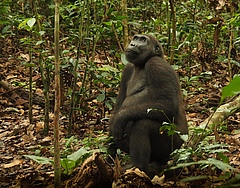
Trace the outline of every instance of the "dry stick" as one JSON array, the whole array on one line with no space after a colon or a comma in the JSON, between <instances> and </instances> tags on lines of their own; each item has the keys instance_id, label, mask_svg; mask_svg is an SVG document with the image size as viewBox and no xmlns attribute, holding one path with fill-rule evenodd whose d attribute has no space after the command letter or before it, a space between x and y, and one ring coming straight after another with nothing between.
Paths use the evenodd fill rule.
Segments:
<instances>
[{"instance_id":1,"label":"dry stick","mask_svg":"<svg viewBox=\"0 0 240 188\"><path fill-rule=\"evenodd\" d=\"M171 44L171 31L170 24L170 20L169 7L168 9L169 5L169 1L167 1L166 4L167 9L166 9L167 23L167 30L168 40L168 44L169 44ZM169 45L167 47L168 54L172 53L171 52L171 50L169 46Z\"/></svg>"},{"instance_id":2,"label":"dry stick","mask_svg":"<svg viewBox=\"0 0 240 188\"><path fill-rule=\"evenodd\" d=\"M169 0L171 12L172 18L172 37L170 51L170 62L171 66L173 64L174 56L174 48L176 45L176 40L177 42L176 37L176 14L174 6L174 0Z\"/></svg>"},{"instance_id":3,"label":"dry stick","mask_svg":"<svg viewBox=\"0 0 240 188\"><path fill-rule=\"evenodd\" d=\"M9 87L14 87L8 83L7 82L2 80L1 82L0 80L0 84L4 89L8 90L6 92L2 93L0 93L0 96L3 95L10 93L16 90L20 89L24 87L29 86L29 83L15 88L15 87L12 89L10 89L7 85L11 86ZM33 83L39 80L40 78L41 77L38 78L31 82Z\"/></svg>"},{"instance_id":4,"label":"dry stick","mask_svg":"<svg viewBox=\"0 0 240 188\"><path fill-rule=\"evenodd\" d=\"M44 68L43 57L42 53L40 53L39 56L39 64L38 64L42 79L43 87L44 88L43 91L45 103L44 104L44 134L47 135L49 130L49 114L50 110L49 93L49 82L50 84L49 77L49 73L48 68ZM37 28L38 32L42 31L42 29L40 21L40 17L38 13L37 4L37 2L35 1L33 1L33 9L36 19L37 24ZM39 37L40 41L43 41L43 38L41 34ZM41 50L43 46L43 44L40 44L39 47ZM43 70L45 69L46 71ZM46 72L46 76L45 74Z\"/></svg>"},{"instance_id":5,"label":"dry stick","mask_svg":"<svg viewBox=\"0 0 240 188\"><path fill-rule=\"evenodd\" d=\"M127 0L122 0L122 16L126 16L127 17L122 20L123 30L123 49L125 50L129 42L128 41L128 27L127 12Z\"/></svg>"},{"instance_id":6,"label":"dry stick","mask_svg":"<svg viewBox=\"0 0 240 188\"><path fill-rule=\"evenodd\" d=\"M83 6L82 4L81 10L80 13L81 11L80 24L79 22L78 35L79 35L77 45L77 58L74 67L74 79L72 85L72 91L70 103L69 119L68 128L68 136L70 137L72 129L74 123L73 120L74 120L73 118L75 111L75 105L78 104L78 100L75 100L76 95L77 81L78 78L77 77L78 64L81 63L82 65L83 61L79 62L80 58L80 52L83 39L83 27L85 11L85 1ZM80 93L82 93L85 82L86 76L86 67L84 73L84 74L82 82L82 85L80 89Z\"/></svg>"},{"instance_id":7,"label":"dry stick","mask_svg":"<svg viewBox=\"0 0 240 188\"><path fill-rule=\"evenodd\" d=\"M192 135L191 138L190 137L186 145L187 146L192 146L193 150L195 148L202 138L205 131L208 126L209 123L213 116L216 112L220 105L220 103L218 106L210 116L201 134L199 135ZM190 141L196 136L197 138L191 142Z\"/></svg>"},{"instance_id":8,"label":"dry stick","mask_svg":"<svg viewBox=\"0 0 240 188\"><path fill-rule=\"evenodd\" d=\"M121 51L122 53L123 51L123 49L121 45L117 34L115 28L114 23L112 23L112 29L116 38L118 45Z\"/></svg>"},{"instance_id":9,"label":"dry stick","mask_svg":"<svg viewBox=\"0 0 240 188\"><path fill-rule=\"evenodd\" d=\"M229 44L228 59L228 66L230 79L232 79L232 74L231 59L231 51L233 47L233 27L230 23L229 27L231 28L229 28L230 32ZM233 6L231 6L230 11L231 16L232 16L233 10Z\"/></svg>"},{"instance_id":10,"label":"dry stick","mask_svg":"<svg viewBox=\"0 0 240 188\"><path fill-rule=\"evenodd\" d=\"M30 44L30 64L31 64L29 68L29 109L28 111L29 121L31 125L33 122L33 111L32 107L33 101L33 95L32 91L33 93L32 84L33 86L32 78L33 74L32 63L32 47Z\"/></svg>"}]
</instances>

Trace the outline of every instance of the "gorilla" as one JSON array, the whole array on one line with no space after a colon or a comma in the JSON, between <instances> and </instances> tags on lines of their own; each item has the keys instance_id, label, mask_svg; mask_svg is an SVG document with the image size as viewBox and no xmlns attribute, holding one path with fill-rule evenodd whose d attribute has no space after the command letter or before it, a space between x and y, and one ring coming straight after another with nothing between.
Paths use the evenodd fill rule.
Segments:
<instances>
[{"instance_id":1,"label":"gorilla","mask_svg":"<svg viewBox=\"0 0 240 188\"><path fill-rule=\"evenodd\" d=\"M132 165L138 168L148 174L148 169L151 164L157 164L161 165L166 163L169 159L171 152L178 148L180 148L183 142L177 133L169 137L166 131L161 132L160 129L164 122L173 123L177 126L176 130L182 134L187 134L188 130L181 90L178 76L164 58L163 48L157 39L151 35L147 34L137 34L132 39L125 52L126 59L128 62L124 69L120 85L120 89L114 109L109 121L110 127L110 133L117 148L129 153Z\"/></svg>"}]
</instances>

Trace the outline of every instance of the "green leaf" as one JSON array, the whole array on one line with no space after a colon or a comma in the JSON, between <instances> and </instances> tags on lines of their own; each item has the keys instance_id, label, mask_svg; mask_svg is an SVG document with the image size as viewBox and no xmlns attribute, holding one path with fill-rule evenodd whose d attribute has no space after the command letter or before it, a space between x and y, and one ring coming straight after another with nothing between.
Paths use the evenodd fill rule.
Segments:
<instances>
[{"instance_id":1,"label":"green leaf","mask_svg":"<svg viewBox=\"0 0 240 188\"><path fill-rule=\"evenodd\" d=\"M226 156L222 153L218 153L217 155L221 158L223 162L228 164L229 162L229 160L227 156Z\"/></svg>"},{"instance_id":2,"label":"green leaf","mask_svg":"<svg viewBox=\"0 0 240 188\"><path fill-rule=\"evenodd\" d=\"M65 144L66 148L69 148L72 142L77 141L77 140L74 136L70 136L72 137L66 139L66 143Z\"/></svg>"},{"instance_id":3,"label":"green leaf","mask_svg":"<svg viewBox=\"0 0 240 188\"><path fill-rule=\"evenodd\" d=\"M181 182L188 182L195 181L199 180L208 179L208 176L206 175L198 175L200 176L189 177L182 179Z\"/></svg>"},{"instance_id":4,"label":"green leaf","mask_svg":"<svg viewBox=\"0 0 240 188\"><path fill-rule=\"evenodd\" d=\"M65 169L64 172L64 174L68 174L69 172L69 170L71 170L75 168L76 162L66 158L62 159L60 161L61 166Z\"/></svg>"},{"instance_id":5,"label":"green leaf","mask_svg":"<svg viewBox=\"0 0 240 188\"><path fill-rule=\"evenodd\" d=\"M182 67L178 65L171 65L172 68L176 71L180 69Z\"/></svg>"},{"instance_id":6,"label":"green leaf","mask_svg":"<svg viewBox=\"0 0 240 188\"><path fill-rule=\"evenodd\" d=\"M70 50L64 50L63 49L62 54L66 54L70 52Z\"/></svg>"},{"instance_id":7,"label":"green leaf","mask_svg":"<svg viewBox=\"0 0 240 188\"><path fill-rule=\"evenodd\" d=\"M229 187L233 188L236 187L236 188L240 187L240 174L236 174L235 177L231 178L230 180L223 184L217 187L220 188L231 188Z\"/></svg>"},{"instance_id":8,"label":"green leaf","mask_svg":"<svg viewBox=\"0 0 240 188\"><path fill-rule=\"evenodd\" d=\"M129 61L127 61L124 53L122 53L121 56L121 60L125 66L128 62Z\"/></svg>"},{"instance_id":9,"label":"green leaf","mask_svg":"<svg viewBox=\"0 0 240 188\"><path fill-rule=\"evenodd\" d=\"M36 21L36 19L34 18L32 18L27 21L27 25L31 28L32 28Z\"/></svg>"},{"instance_id":10,"label":"green leaf","mask_svg":"<svg viewBox=\"0 0 240 188\"><path fill-rule=\"evenodd\" d=\"M41 36L45 34L45 31L40 31L39 33Z\"/></svg>"},{"instance_id":11,"label":"green leaf","mask_svg":"<svg viewBox=\"0 0 240 188\"><path fill-rule=\"evenodd\" d=\"M33 155L23 155L23 156L31 159L35 161L40 164L54 164L54 161L48 158L44 157L37 156Z\"/></svg>"},{"instance_id":12,"label":"green leaf","mask_svg":"<svg viewBox=\"0 0 240 188\"><path fill-rule=\"evenodd\" d=\"M26 63L25 66L30 67L35 67L35 64L33 63Z\"/></svg>"},{"instance_id":13,"label":"green leaf","mask_svg":"<svg viewBox=\"0 0 240 188\"><path fill-rule=\"evenodd\" d=\"M81 157L87 153L91 152L89 151L88 151L83 147L81 148L75 152L70 155L67 156L68 159L74 161L76 161Z\"/></svg>"},{"instance_id":14,"label":"green leaf","mask_svg":"<svg viewBox=\"0 0 240 188\"><path fill-rule=\"evenodd\" d=\"M187 134L185 135L181 135L180 133L180 137L185 143L188 139L188 135Z\"/></svg>"},{"instance_id":15,"label":"green leaf","mask_svg":"<svg viewBox=\"0 0 240 188\"><path fill-rule=\"evenodd\" d=\"M223 87L222 91L221 104L225 98L228 97L235 96L240 93L240 76L237 76L232 79L232 80L227 86Z\"/></svg>"},{"instance_id":16,"label":"green leaf","mask_svg":"<svg viewBox=\"0 0 240 188\"><path fill-rule=\"evenodd\" d=\"M44 43L44 40L39 40L41 41L37 41L36 44L36 45L40 45L40 44Z\"/></svg>"},{"instance_id":17,"label":"green leaf","mask_svg":"<svg viewBox=\"0 0 240 188\"><path fill-rule=\"evenodd\" d=\"M28 30L29 29L25 27L27 27L26 23L28 22L29 18L24 19L21 23L20 23L18 27L21 29L25 28L26 29Z\"/></svg>"},{"instance_id":18,"label":"green leaf","mask_svg":"<svg viewBox=\"0 0 240 188\"><path fill-rule=\"evenodd\" d=\"M99 102L103 102L105 99L105 94L99 94L96 98Z\"/></svg>"},{"instance_id":19,"label":"green leaf","mask_svg":"<svg viewBox=\"0 0 240 188\"><path fill-rule=\"evenodd\" d=\"M107 106L109 110L112 110L113 108L112 104L108 101L106 101L105 105Z\"/></svg>"},{"instance_id":20,"label":"green leaf","mask_svg":"<svg viewBox=\"0 0 240 188\"><path fill-rule=\"evenodd\" d=\"M116 73L120 71L116 68L109 65L103 65L103 66L98 68L98 70L109 72L113 72Z\"/></svg>"},{"instance_id":21,"label":"green leaf","mask_svg":"<svg viewBox=\"0 0 240 188\"><path fill-rule=\"evenodd\" d=\"M122 20L128 17L126 16L116 16L116 20Z\"/></svg>"},{"instance_id":22,"label":"green leaf","mask_svg":"<svg viewBox=\"0 0 240 188\"><path fill-rule=\"evenodd\" d=\"M108 26L112 26L112 22L104 22L104 24L106 24Z\"/></svg>"},{"instance_id":23,"label":"green leaf","mask_svg":"<svg viewBox=\"0 0 240 188\"><path fill-rule=\"evenodd\" d=\"M141 9L137 7L138 8L127 8L127 10L137 11Z\"/></svg>"},{"instance_id":24,"label":"green leaf","mask_svg":"<svg viewBox=\"0 0 240 188\"><path fill-rule=\"evenodd\" d=\"M229 170L234 170L234 168L228 164L225 163L219 160L212 158L210 158L207 160L208 164L214 165L218 168L224 172L227 172Z\"/></svg>"},{"instance_id":25,"label":"green leaf","mask_svg":"<svg viewBox=\"0 0 240 188\"><path fill-rule=\"evenodd\" d=\"M220 153L223 152L221 153L226 152L226 153L230 151L226 149L216 149L211 151L210 149L209 153Z\"/></svg>"},{"instance_id":26,"label":"green leaf","mask_svg":"<svg viewBox=\"0 0 240 188\"><path fill-rule=\"evenodd\" d=\"M234 168L228 164L225 163L219 160L212 158L208 158L207 160L203 160L195 162L183 163L177 164L177 165L170 168L169 169L171 170L179 168L181 168L193 165L213 165L215 166L224 172L226 172L228 170L232 170L236 169Z\"/></svg>"},{"instance_id":27,"label":"green leaf","mask_svg":"<svg viewBox=\"0 0 240 188\"><path fill-rule=\"evenodd\" d=\"M228 147L228 145L226 144L217 144L219 143L215 144L209 145L201 148L204 150L210 150L221 147Z\"/></svg>"}]
</instances>

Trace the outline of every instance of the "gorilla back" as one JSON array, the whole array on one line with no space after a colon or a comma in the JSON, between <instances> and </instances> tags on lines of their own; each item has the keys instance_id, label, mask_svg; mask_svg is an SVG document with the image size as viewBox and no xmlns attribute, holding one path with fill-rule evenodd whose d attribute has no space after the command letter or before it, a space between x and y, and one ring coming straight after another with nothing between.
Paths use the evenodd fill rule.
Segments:
<instances>
[{"instance_id":1,"label":"gorilla back","mask_svg":"<svg viewBox=\"0 0 240 188\"><path fill-rule=\"evenodd\" d=\"M152 36L147 34L141 35L139 34L134 36L125 52L126 58L129 63L125 66L122 77L119 94L115 105L113 113L110 119L110 132L117 147L129 153L132 164L142 170L148 173L148 165L153 162L159 164L166 163L169 158L170 153L176 148L180 148L183 142L180 138L178 134L174 134L173 137L169 137L166 132L162 133L159 130L163 122L173 123L177 126L177 130L182 134L187 134L188 130L184 107L179 80L177 75L170 65L165 61L162 47L158 40Z\"/></svg>"}]
</instances>

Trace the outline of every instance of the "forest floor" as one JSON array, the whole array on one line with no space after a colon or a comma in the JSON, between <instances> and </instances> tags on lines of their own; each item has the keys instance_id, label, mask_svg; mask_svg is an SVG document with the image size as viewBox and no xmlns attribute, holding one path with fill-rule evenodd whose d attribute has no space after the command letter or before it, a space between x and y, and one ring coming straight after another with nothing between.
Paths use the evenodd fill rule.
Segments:
<instances>
[{"instance_id":1,"label":"forest floor","mask_svg":"<svg viewBox=\"0 0 240 188\"><path fill-rule=\"evenodd\" d=\"M28 117L28 102L27 98L20 94L23 90L27 91L26 87L21 88L21 83L26 84L29 78L29 69L19 61L19 56L23 57L26 53L16 45L16 41L10 37L5 39L0 39L0 81L14 86L19 89L9 91L0 84L0 187L51 187L53 183L53 178L54 174L52 165L46 164L47 165L39 164L23 156L26 155L36 155L37 150L41 156L47 157L51 156L53 145L53 128L51 127L48 136L42 135L43 123L43 108L41 101L34 102L33 109L34 123L30 125ZM227 68L226 64L221 62L215 62L214 58L198 58L203 55L200 53L192 56L195 62L199 62L199 66L192 66L186 65L181 67L178 71L181 81L184 97L188 122L191 127L197 126L207 118L212 112L212 108L217 107L221 97L221 88L229 83ZM219 133L220 139L220 143L227 143L229 151L226 155L229 159L229 163L240 172L240 134L235 134L240 128L240 113L236 113L228 118L226 126L227 130ZM90 120L80 125L80 130L73 132L77 139L81 139L88 136L89 133L94 134L94 131L103 130L107 133L107 122L95 121L94 116ZM66 142L65 138L67 134L66 125L67 127L67 119L63 114L60 119L60 126L61 148ZM199 180L191 183L187 183L188 187L215 187L215 185L220 185L224 181L209 183ZM181 175L186 177L191 176L206 175L200 170L193 168L191 173L189 170ZM34 91L39 96L43 96L42 87L38 87L37 82ZM35 71L33 79L36 80L41 76ZM53 120L53 114L51 111L50 117L51 125ZM80 146L76 146L73 150L80 148ZM207 174L207 175L216 176L215 174ZM187 186L184 183L182 187Z\"/></svg>"}]
</instances>

